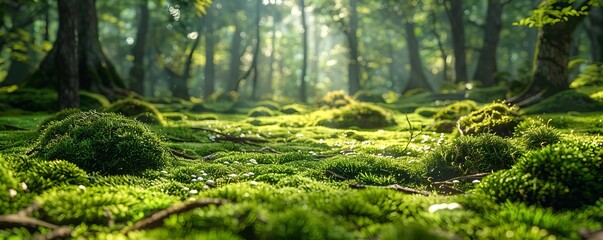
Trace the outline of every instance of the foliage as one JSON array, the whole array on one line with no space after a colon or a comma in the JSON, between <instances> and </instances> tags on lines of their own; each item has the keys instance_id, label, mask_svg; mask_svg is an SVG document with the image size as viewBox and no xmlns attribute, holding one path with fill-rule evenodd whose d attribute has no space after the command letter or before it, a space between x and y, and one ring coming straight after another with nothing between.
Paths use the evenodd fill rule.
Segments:
<instances>
[{"instance_id":1,"label":"foliage","mask_svg":"<svg viewBox=\"0 0 603 240\"><path fill-rule=\"evenodd\" d=\"M570 88L576 88L588 86L603 86L603 64L599 63L594 63L586 66L572 82L571 81Z\"/></svg>"},{"instance_id":2,"label":"foliage","mask_svg":"<svg viewBox=\"0 0 603 240\"><path fill-rule=\"evenodd\" d=\"M529 114L538 113L543 113L566 112L572 111L579 112L586 112L603 110L603 103L597 102L591 98L586 94L571 89L564 91L560 92L533 105L524 109L524 112Z\"/></svg>"},{"instance_id":3,"label":"foliage","mask_svg":"<svg viewBox=\"0 0 603 240\"><path fill-rule=\"evenodd\" d=\"M566 22L575 17L587 15L589 10L593 8L601 5L599 0L587 0L584 5L577 7L573 6L574 0L547 0L541 2L537 8L533 10L531 16L525 18L514 24L515 25L534 27L541 27L545 25L551 25L563 22Z\"/></svg>"},{"instance_id":4,"label":"foliage","mask_svg":"<svg viewBox=\"0 0 603 240\"><path fill-rule=\"evenodd\" d=\"M325 106L331 108L340 108L348 105L355 102L356 101L342 90L338 90L340 91L333 91L329 92L322 97L317 103L320 106Z\"/></svg>"},{"instance_id":5,"label":"foliage","mask_svg":"<svg viewBox=\"0 0 603 240\"><path fill-rule=\"evenodd\" d=\"M511 136L515 127L520 123L522 119L515 106L510 107L503 103L492 103L484 106L480 109L460 118L458 121L458 129L462 135L473 135L483 133L492 133L501 136Z\"/></svg>"},{"instance_id":6,"label":"foliage","mask_svg":"<svg viewBox=\"0 0 603 240\"><path fill-rule=\"evenodd\" d=\"M252 109L248 112L248 116L253 117L265 117L274 116L275 114L272 110L266 107L260 106L261 107L256 107Z\"/></svg>"},{"instance_id":7,"label":"foliage","mask_svg":"<svg viewBox=\"0 0 603 240\"><path fill-rule=\"evenodd\" d=\"M602 197L603 187L600 183L603 179L603 154L602 150L603 142L599 139L585 139L559 143L546 146L539 150L533 151L520 158L515 166L509 170L499 171L485 178L479 186L478 193L482 193L498 202L511 201L516 202L520 201L530 205L536 205L544 207L551 207L557 209L573 209L588 205L593 204Z\"/></svg>"},{"instance_id":8,"label":"foliage","mask_svg":"<svg viewBox=\"0 0 603 240\"><path fill-rule=\"evenodd\" d=\"M391 113L380 107L366 103L352 103L338 109L330 110L330 112L322 111L314 112L319 118L315 125L336 128L347 128L351 127L366 128L382 128L396 125Z\"/></svg>"},{"instance_id":9,"label":"foliage","mask_svg":"<svg viewBox=\"0 0 603 240\"><path fill-rule=\"evenodd\" d=\"M521 153L517 147L509 140L496 135L486 133L473 136L461 136L452 140L449 144L442 145L441 147L425 155L422 161L427 176L437 180L445 180L455 177L510 168L514 164L515 160Z\"/></svg>"},{"instance_id":10,"label":"foliage","mask_svg":"<svg viewBox=\"0 0 603 240\"><path fill-rule=\"evenodd\" d=\"M145 113L149 113L153 115L155 119L159 120L162 124L160 125L165 125L165 121L163 116L157 109L153 104L136 99L132 98L125 98L127 99L122 99L115 102L109 106L106 110L108 112L119 113L127 117L137 117L141 116L141 114Z\"/></svg>"},{"instance_id":11,"label":"foliage","mask_svg":"<svg viewBox=\"0 0 603 240\"><path fill-rule=\"evenodd\" d=\"M32 150L36 156L45 159L63 159L74 163L81 168L90 172L98 172L102 174L117 174L136 173L148 168L157 169L166 165L166 151L159 138L141 123L112 113L99 113L92 111L74 114L61 121L51 123L47 128L42 131Z\"/></svg>"}]
</instances>

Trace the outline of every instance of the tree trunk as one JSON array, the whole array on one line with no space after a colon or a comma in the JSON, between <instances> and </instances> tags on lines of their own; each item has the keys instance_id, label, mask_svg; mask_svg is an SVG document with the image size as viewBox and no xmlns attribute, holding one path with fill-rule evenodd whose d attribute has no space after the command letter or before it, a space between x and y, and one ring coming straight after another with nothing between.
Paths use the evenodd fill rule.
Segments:
<instances>
[{"instance_id":1,"label":"tree trunk","mask_svg":"<svg viewBox=\"0 0 603 240\"><path fill-rule=\"evenodd\" d=\"M215 38L213 18L214 18L213 14L210 12L204 17L206 29L205 42L206 44L205 49L206 59L206 63L204 67L204 98L207 99L214 93L215 89L215 65L214 61L215 51Z\"/></svg>"},{"instance_id":2,"label":"tree trunk","mask_svg":"<svg viewBox=\"0 0 603 240\"><path fill-rule=\"evenodd\" d=\"M148 28L149 24L149 13L148 2L145 0L140 3L139 8L139 23L136 36L136 42L132 50L132 54L134 57L134 64L130 71L130 76L132 81L130 87L131 90L139 94L144 95L145 69L144 62Z\"/></svg>"},{"instance_id":3,"label":"tree trunk","mask_svg":"<svg viewBox=\"0 0 603 240\"><path fill-rule=\"evenodd\" d=\"M456 74L455 82L457 83L470 80L468 78L466 66L466 59L465 32L463 20L464 17L462 4L462 0L447 0L451 4L449 9L445 3L447 13L451 27L452 35L453 49L455 60L455 76Z\"/></svg>"},{"instance_id":4,"label":"tree trunk","mask_svg":"<svg viewBox=\"0 0 603 240\"><path fill-rule=\"evenodd\" d=\"M271 34L272 34L271 38L270 57L269 55L268 77L266 85L264 89L265 93L272 94L273 94L274 71L274 67L276 55L276 39L277 41L276 34L276 21L274 21L272 27Z\"/></svg>"},{"instance_id":5,"label":"tree trunk","mask_svg":"<svg viewBox=\"0 0 603 240\"><path fill-rule=\"evenodd\" d=\"M502 27L502 15L503 5L500 0L488 0L486 22L484 28L484 39L475 74L474 79L481 82L483 86L489 87L495 85L494 75L497 71L497 51L500 34Z\"/></svg>"},{"instance_id":6,"label":"tree trunk","mask_svg":"<svg viewBox=\"0 0 603 240\"><path fill-rule=\"evenodd\" d=\"M78 0L78 16L79 24L77 33L78 39L79 84L81 88L86 90L100 92L109 97L115 97L115 95L127 95L127 91L124 90L124 85L122 80L118 75L112 64L107 58L102 50L98 34L98 20L96 12L95 0ZM58 72L55 67L58 44L56 40L53 48L48 54L42 62L35 73L29 77L28 84L33 87L45 87L58 86Z\"/></svg>"},{"instance_id":7,"label":"tree trunk","mask_svg":"<svg viewBox=\"0 0 603 240\"><path fill-rule=\"evenodd\" d=\"M300 0L299 3L301 11L301 22L303 30L302 38L303 44L303 56L301 73L300 80L300 101L304 104L307 100L306 85L306 76L308 57L308 30L306 21L305 4L305 0Z\"/></svg>"},{"instance_id":8,"label":"tree trunk","mask_svg":"<svg viewBox=\"0 0 603 240\"><path fill-rule=\"evenodd\" d=\"M445 49L444 50L444 45L442 42L441 36L436 28L437 20L435 11L431 11L431 18L433 27L432 30L432 34L435 36L441 56L443 64L443 81L446 82L448 81L448 66L447 62L448 56Z\"/></svg>"},{"instance_id":9,"label":"tree trunk","mask_svg":"<svg viewBox=\"0 0 603 240\"><path fill-rule=\"evenodd\" d=\"M357 35L358 22L359 22L357 10L357 6L358 0L350 0L350 19L349 28L346 33L348 40L349 53L348 56L349 60L348 69L348 76L349 94L352 95L361 89L360 82L360 72L359 55Z\"/></svg>"},{"instance_id":10,"label":"tree trunk","mask_svg":"<svg viewBox=\"0 0 603 240\"><path fill-rule=\"evenodd\" d=\"M422 88L433 92L433 89L428 82L427 78L424 73L423 65L421 59L419 51L419 43L416 37L415 32L415 26L413 22L407 19L404 23L406 40L407 41L409 58L410 63L411 67L410 77L405 88L401 91L403 92L407 91L411 89Z\"/></svg>"},{"instance_id":11,"label":"tree trunk","mask_svg":"<svg viewBox=\"0 0 603 240\"><path fill-rule=\"evenodd\" d=\"M60 79L58 92L60 109L71 108L79 108L79 80L78 57L78 22L80 18L78 18L78 5L81 0L58 0L59 18L59 28L57 40L56 68L58 72L58 78Z\"/></svg>"},{"instance_id":12,"label":"tree trunk","mask_svg":"<svg viewBox=\"0 0 603 240\"><path fill-rule=\"evenodd\" d=\"M227 89L227 93L229 92L238 90L238 86L240 78L241 73L240 66L241 66L240 51L242 40L240 27L238 23L235 23L235 30L234 30L231 42L230 53L229 76L229 80Z\"/></svg>"},{"instance_id":13,"label":"tree trunk","mask_svg":"<svg viewBox=\"0 0 603 240\"><path fill-rule=\"evenodd\" d=\"M258 64L260 51L261 37L261 13L262 1L257 0L256 5L256 44L250 71L253 70L252 86L252 90L251 97L254 101L258 99L257 93L259 72L258 69Z\"/></svg>"}]
</instances>

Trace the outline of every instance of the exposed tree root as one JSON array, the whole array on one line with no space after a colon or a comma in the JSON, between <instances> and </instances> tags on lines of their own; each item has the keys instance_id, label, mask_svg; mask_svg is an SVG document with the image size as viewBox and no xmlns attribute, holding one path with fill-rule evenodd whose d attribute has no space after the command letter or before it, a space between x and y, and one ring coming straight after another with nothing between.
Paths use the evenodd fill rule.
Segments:
<instances>
[{"instance_id":1,"label":"exposed tree root","mask_svg":"<svg viewBox=\"0 0 603 240\"><path fill-rule=\"evenodd\" d=\"M174 156L182 158L189 160L197 160L198 158L188 155L182 152L180 152L174 149L170 149L169 152Z\"/></svg>"},{"instance_id":2,"label":"exposed tree root","mask_svg":"<svg viewBox=\"0 0 603 240\"><path fill-rule=\"evenodd\" d=\"M173 215L190 211L195 209L212 205L216 205L218 206L227 203L227 201L220 199L200 199L195 201L189 202L183 205L172 206L168 208L154 213L148 216L137 222L133 225L121 231L122 233L126 234L132 231L148 229L152 229L163 225L163 220Z\"/></svg>"},{"instance_id":3,"label":"exposed tree root","mask_svg":"<svg viewBox=\"0 0 603 240\"><path fill-rule=\"evenodd\" d=\"M214 140L219 141L227 141L241 144L245 144L255 146L260 146L259 143L265 143L269 141L267 140L258 138L250 137L240 137L222 133L214 130L203 128L198 127L194 127L191 129L198 130L199 130L213 133L219 135L214 138Z\"/></svg>"},{"instance_id":4,"label":"exposed tree root","mask_svg":"<svg viewBox=\"0 0 603 240\"><path fill-rule=\"evenodd\" d=\"M349 187L355 189L376 188L380 188L391 189L393 190L411 194L417 194L427 196L431 195L431 193L430 192L406 187L396 184L385 186L374 186L358 184L350 184Z\"/></svg>"}]
</instances>

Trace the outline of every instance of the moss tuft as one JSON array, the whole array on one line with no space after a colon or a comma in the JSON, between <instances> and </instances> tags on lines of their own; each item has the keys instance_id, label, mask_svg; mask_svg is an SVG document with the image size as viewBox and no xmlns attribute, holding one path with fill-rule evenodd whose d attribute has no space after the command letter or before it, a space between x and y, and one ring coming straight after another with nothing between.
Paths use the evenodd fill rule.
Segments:
<instances>
[{"instance_id":1,"label":"moss tuft","mask_svg":"<svg viewBox=\"0 0 603 240\"><path fill-rule=\"evenodd\" d=\"M539 113L546 113L567 112L571 111L580 112L584 112L599 111L603 110L603 104L589 97L589 95L577 91L572 89L573 90L567 90L556 94L539 102L536 104L531 106L524 109L524 112L528 114Z\"/></svg>"},{"instance_id":2,"label":"moss tuft","mask_svg":"<svg viewBox=\"0 0 603 240\"><path fill-rule=\"evenodd\" d=\"M132 98L126 98L115 102L109 106L106 110L108 112L119 113L127 117L137 117L144 113L149 113L155 116L156 119L160 120L161 125L165 125L165 121L163 116L157 109L153 104L140 100Z\"/></svg>"},{"instance_id":3,"label":"moss tuft","mask_svg":"<svg viewBox=\"0 0 603 240\"><path fill-rule=\"evenodd\" d=\"M517 155L519 155L519 150L507 139L491 134L483 134L475 136L463 136L456 138L449 144L443 145L434 151L427 154L422 161L428 177L438 180L444 180L460 176L486 172L510 168L513 164Z\"/></svg>"},{"instance_id":4,"label":"moss tuft","mask_svg":"<svg viewBox=\"0 0 603 240\"><path fill-rule=\"evenodd\" d=\"M64 119L71 115L76 113L80 113L82 111L79 109L69 108L60 111L52 115L41 123L40 124L40 129L43 129L47 127L51 122L55 121L59 121Z\"/></svg>"},{"instance_id":5,"label":"moss tuft","mask_svg":"<svg viewBox=\"0 0 603 240\"><path fill-rule=\"evenodd\" d=\"M256 107L252 109L248 112L248 116L253 117L268 117L273 116L276 114L272 110L266 107L260 106L261 107Z\"/></svg>"},{"instance_id":6,"label":"moss tuft","mask_svg":"<svg viewBox=\"0 0 603 240\"><path fill-rule=\"evenodd\" d=\"M51 188L72 185L81 185L90 183L87 173L72 163L62 160L47 161L38 159L21 159L15 169L18 171L17 176L22 182L26 184L28 189L34 192L39 193Z\"/></svg>"},{"instance_id":7,"label":"moss tuft","mask_svg":"<svg viewBox=\"0 0 603 240\"><path fill-rule=\"evenodd\" d=\"M514 136L519 137L522 143L527 149L532 150L541 148L548 145L557 143L561 140L561 136L559 132L555 129L547 125L540 119L529 119L522 122L515 128L514 132Z\"/></svg>"},{"instance_id":8,"label":"moss tuft","mask_svg":"<svg viewBox=\"0 0 603 240\"><path fill-rule=\"evenodd\" d=\"M290 104L292 105L287 105L283 106L281 112L285 114L298 114L307 112L307 108L305 106L298 104Z\"/></svg>"},{"instance_id":9,"label":"moss tuft","mask_svg":"<svg viewBox=\"0 0 603 240\"><path fill-rule=\"evenodd\" d=\"M322 98L317 102L319 106L325 106L331 108L338 108L343 107L355 102L356 101L342 90L338 90L340 91L333 91L329 92Z\"/></svg>"},{"instance_id":10,"label":"moss tuft","mask_svg":"<svg viewBox=\"0 0 603 240\"><path fill-rule=\"evenodd\" d=\"M466 115L478 109L476 102L471 100L465 100L456 102L450 104L443 108L434 115L434 119L439 120L451 120L456 121L461 117Z\"/></svg>"},{"instance_id":11,"label":"moss tuft","mask_svg":"<svg viewBox=\"0 0 603 240\"><path fill-rule=\"evenodd\" d=\"M330 112L315 112L314 114L318 115L318 119L315 125L336 128L346 128L353 127L373 129L378 128L382 128L396 125L391 113L380 107L366 103L354 103L335 110L331 110Z\"/></svg>"},{"instance_id":12,"label":"moss tuft","mask_svg":"<svg viewBox=\"0 0 603 240\"><path fill-rule=\"evenodd\" d=\"M148 169L157 169L166 165L166 151L159 138L144 125L136 121L111 113L99 113L91 111L74 114L63 120L50 124L41 134L34 146L33 153L37 156L44 159L63 159L75 164L86 171L112 175L117 174L133 174Z\"/></svg>"},{"instance_id":13,"label":"moss tuft","mask_svg":"<svg viewBox=\"0 0 603 240\"><path fill-rule=\"evenodd\" d=\"M492 133L501 136L511 136L515 127L520 123L522 119L516 107L510 107L502 103L493 103L483 107L480 109L460 118L457 123L458 129L462 135L474 135L482 133Z\"/></svg>"},{"instance_id":14,"label":"moss tuft","mask_svg":"<svg viewBox=\"0 0 603 240\"><path fill-rule=\"evenodd\" d=\"M362 102L381 103L385 103L385 98L384 100L383 94L377 91L365 90L360 90L353 95L354 99L355 99Z\"/></svg>"}]
</instances>

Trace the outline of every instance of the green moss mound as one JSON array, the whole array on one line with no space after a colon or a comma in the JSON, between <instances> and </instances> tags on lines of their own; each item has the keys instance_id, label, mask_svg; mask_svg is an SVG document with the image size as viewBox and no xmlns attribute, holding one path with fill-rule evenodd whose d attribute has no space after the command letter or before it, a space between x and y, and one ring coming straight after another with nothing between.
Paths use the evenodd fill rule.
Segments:
<instances>
[{"instance_id":1,"label":"green moss mound","mask_svg":"<svg viewBox=\"0 0 603 240\"><path fill-rule=\"evenodd\" d=\"M282 107L281 112L285 114L298 114L307 112L307 108L305 106L298 104L289 104L291 105L286 105Z\"/></svg>"},{"instance_id":2,"label":"green moss mound","mask_svg":"<svg viewBox=\"0 0 603 240\"><path fill-rule=\"evenodd\" d=\"M450 104L443 108L434 115L434 119L439 120L452 120L456 121L461 117L470 113L478 109L477 102L470 100L465 100L456 102Z\"/></svg>"},{"instance_id":3,"label":"green moss mound","mask_svg":"<svg viewBox=\"0 0 603 240\"><path fill-rule=\"evenodd\" d=\"M273 101L265 100L257 103L256 106L261 107L259 106L268 108L273 111L278 111L281 109L281 105L278 103Z\"/></svg>"},{"instance_id":4,"label":"green moss mound","mask_svg":"<svg viewBox=\"0 0 603 240\"><path fill-rule=\"evenodd\" d=\"M89 172L98 172L102 174L134 174L146 169L158 169L166 165L166 151L158 137L140 122L123 117L113 113L99 113L91 111L74 114L63 120L50 124L41 134L33 148L33 154L43 159L62 159L73 163Z\"/></svg>"},{"instance_id":5,"label":"green moss mound","mask_svg":"<svg viewBox=\"0 0 603 240\"><path fill-rule=\"evenodd\" d=\"M162 114L157 109L153 104L140 100L132 98L125 98L127 99L122 99L115 102L109 106L106 110L108 112L119 113L127 117L137 117L144 113L150 113L164 125L165 125L164 118Z\"/></svg>"},{"instance_id":6,"label":"green moss mound","mask_svg":"<svg viewBox=\"0 0 603 240\"><path fill-rule=\"evenodd\" d=\"M493 134L482 134L474 136L461 136L442 146L434 151L427 154L422 161L426 172L426 175L436 180L445 180L455 177L510 168L519 154L519 149L509 140Z\"/></svg>"},{"instance_id":7,"label":"green moss mound","mask_svg":"<svg viewBox=\"0 0 603 240\"><path fill-rule=\"evenodd\" d=\"M510 107L502 103L493 103L483 107L480 109L460 118L457 123L458 129L462 135L474 135L482 133L492 133L501 136L511 136L515 127L522 121L521 115L518 112L516 107Z\"/></svg>"},{"instance_id":8,"label":"green moss mound","mask_svg":"<svg viewBox=\"0 0 603 240\"><path fill-rule=\"evenodd\" d=\"M353 98L357 100L362 102L379 103L385 103L385 100L382 94L376 91L366 90L360 90L353 95Z\"/></svg>"},{"instance_id":9,"label":"green moss mound","mask_svg":"<svg viewBox=\"0 0 603 240\"><path fill-rule=\"evenodd\" d=\"M331 108L338 108L349 105L350 104L355 102L356 101L342 90L338 90L340 91L333 91L329 92L322 97L317 103L320 107L325 106Z\"/></svg>"},{"instance_id":10,"label":"green moss mound","mask_svg":"<svg viewBox=\"0 0 603 240\"><path fill-rule=\"evenodd\" d=\"M13 175L13 170L9 169L9 165L7 161L0 154L0 214L4 214L10 212L11 204L14 200L14 196L17 192L18 186L18 182Z\"/></svg>"},{"instance_id":11,"label":"green moss mound","mask_svg":"<svg viewBox=\"0 0 603 240\"><path fill-rule=\"evenodd\" d=\"M159 118L159 116L155 114L149 112L145 112L135 116L134 119L138 121L146 124L155 125L166 125L165 120Z\"/></svg>"},{"instance_id":12,"label":"green moss mound","mask_svg":"<svg viewBox=\"0 0 603 240\"><path fill-rule=\"evenodd\" d=\"M545 207L551 207L555 209L572 209L579 208L585 205L591 205L603 197L603 149L603 142L599 139L592 139L592 141L571 141L546 146L539 150L530 152L521 158L512 169L497 172L483 179L477 190L478 193L482 193L498 202L512 201Z\"/></svg>"},{"instance_id":13,"label":"green moss mound","mask_svg":"<svg viewBox=\"0 0 603 240\"><path fill-rule=\"evenodd\" d=\"M567 90L562 92L561 92L554 95L541 101L536 104L531 106L524 109L524 112L528 114L541 113L546 113L567 112L571 111L580 112L603 111L603 103L598 102L587 95L587 94L579 92L575 90Z\"/></svg>"},{"instance_id":14,"label":"green moss mound","mask_svg":"<svg viewBox=\"0 0 603 240\"><path fill-rule=\"evenodd\" d=\"M51 122L58 121L62 120L73 114L78 113L82 112L81 111L80 109L69 108L60 111L54 114L48 118L46 119L41 123L40 124L40 129L43 129L47 127Z\"/></svg>"},{"instance_id":15,"label":"green moss mound","mask_svg":"<svg viewBox=\"0 0 603 240\"><path fill-rule=\"evenodd\" d=\"M551 127L546 124L540 119L528 119L519 124L515 129L514 136L519 137L522 143L527 149L532 150L541 148L548 145L558 143L561 139L561 134L555 128Z\"/></svg>"},{"instance_id":16,"label":"green moss mound","mask_svg":"<svg viewBox=\"0 0 603 240\"><path fill-rule=\"evenodd\" d=\"M253 117L268 117L273 116L275 115L274 111L266 107L265 107L259 106L261 107L256 107L252 109L248 112L248 116Z\"/></svg>"},{"instance_id":17,"label":"green moss mound","mask_svg":"<svg viewBox=\"0 0 603 240\"><path fill-rule=\"evenodd\" d=\"M388 127L396 125L391 113L380 107L366 103L354 103L329 112L314 112L319 118L316 125L334 128L345 128L354 127L372 129Z\"/></svg>"},{"instance_id":18,"label":"green moss mound","mask_svg":"<svg viewBox=\"0 0 603 240\"><path fill-rule=\"evenodd\" d=\"M89 178L86 172L70 162L62 160L47 161L38 159L20 159L15 169L17 172L17 176L22 182L26 184L29 190L38 193L40 193L50 188L71 185L80 185L89 183Z\"/></svg>"}]
</instances>

